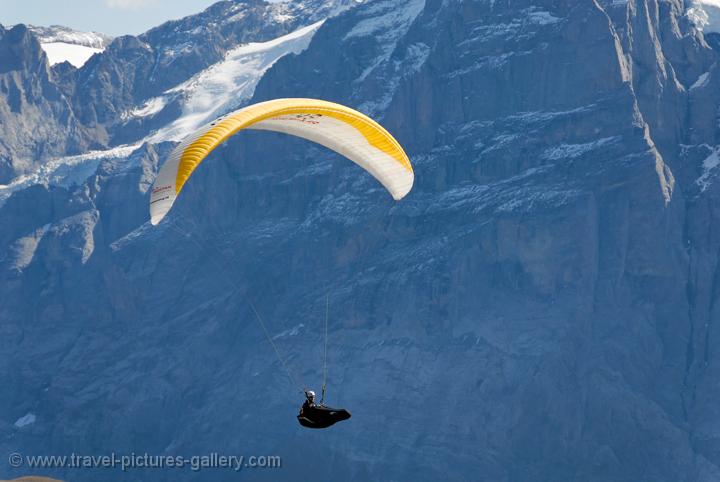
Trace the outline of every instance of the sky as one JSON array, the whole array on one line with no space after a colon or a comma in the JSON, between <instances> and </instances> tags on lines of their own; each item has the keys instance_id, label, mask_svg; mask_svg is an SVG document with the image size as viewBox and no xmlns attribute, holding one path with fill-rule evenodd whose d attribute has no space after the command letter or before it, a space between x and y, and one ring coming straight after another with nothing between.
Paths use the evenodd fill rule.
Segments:
<instances>
[{"instance_id":1,"label":"sky","mask_svg":"<svg viewBox=\"0 0 720 482\"><path fill-rule=\"evenodd\" d=\"M39 0L0 0L0 24L5 26L21 23L45 26L57 24L85 31L96 31L113 36L128 34L137 35L168 20L180 18L203 10L217 0Z\"/></svg>"}]
</instances>

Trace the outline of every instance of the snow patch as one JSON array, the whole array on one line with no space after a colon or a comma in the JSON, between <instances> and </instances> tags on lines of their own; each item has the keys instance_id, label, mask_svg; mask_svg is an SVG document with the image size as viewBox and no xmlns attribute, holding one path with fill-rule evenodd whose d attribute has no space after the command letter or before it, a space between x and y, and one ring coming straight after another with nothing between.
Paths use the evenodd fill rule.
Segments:
<instances>
[{"instance_id":1,"label":"snow patch","mask_svg":"<svg viewBox=\"0 0 720 482\"><path fill-rule=\"evenodd\" d=\"M712 184L712 178L715 173L716 168L720 165L720 146L716 146L708 157L703 162L703 174L696 180L696 184L700 187L702 193Z\"/></svg>"},{"instance_id":2,"label":"snow patch","mask_svg":"<svg viewBox=\"0 0 720 482\"><path fill-rule=\"evenodd\" d=\"M143 106L133 109L128 113L125 114L121 117L125 120L132 118L150 117L160 112L167 105L167 99L163 97L156 97L147 101Z\"/></svg>"},{"instance_id":3,"label":"snow patch","mask_svg":"<svg viewBox=\"0 0 720 482\"><path fill-rule=\"evenodd\" d=\"M32 413L29 413L24 416L19 418L14 424L15 427L20 428L33 424L36 422L36 415Z\"/></svg>"},{"instance_id":4,"label":"snow patch","mask_svg":"<svg viewBox=\"0 0 720 482\"><path fill-rule=\"evenodd\" d=\"M531 187L522 187L511 193L505 193L510 195L506 196L505 201L496 207L497 212L531 212L538 209L556 208L567 204L577 197L582 194L582 191L569 189L555 189L544 186L541 188L535 186Z\"/></svg>"},{"instance_id":5,"label":"snow patch","mask_svg":"<svg viewBox=\"0 0 720 482\"><path fill-rule=\"evenodd\" d=\"M304 325L305 324L301 323L300 324L290 329L284 331L278 334L273 337L274 340L280 338L282 338L292 336L297 336L300 332L303 327L304 329Z\"/></svg>"},{"instance_id":6,"label":"snow patch","mask_svg":"<svg viewBox=\"0 0 720 482\"><path fill-rule=\"evenodd\" d=\"M93 151L80 155L63 157L52 159L31 173L17 177L9 185L0 185L0 207L15 192L36 184L68 187L80 184L95 173L100 162L105 159L116 159L126 158L141 146L142 142L131 145L125 145L102 151Z\"/></svg>"},{"instance_id":7,"label":"snow patch","mask_svg":"<svg viewBox=\"0 0 720 482\"><path fill-rule=\"evenodd\" d=\"M386 110L392 100L393 95L401 78L408 76L418 71L426 61L430 54L430 47L423 43L416 43L407 47L404 59L400 62L396 61L393 66L394 75L385 83L386 87L384 93L373 100L363 103L360 107L360 109L372 115L378 115ZM379 65L383 59L379 62L376 62L367 68L354 83L362 83Z\"/></svg>"},{"instance_id":8,"label":"snow patch","mask_svg":"<svg viewBox=\"0 0 720 482\"><path fill-rule=\"evenodd\" d=\"M512 133L514 134L498 134L492 138L492 142L490 146L484 149L481 153L483 155L503 148L515 142L522 137L521 135ZM478 146L482 146L482 142L475 145Z\"/></svg>"},{"instance_id":9,"label":"snow patch","mask_svg":"<svg viewBox=\"0 0 720 482\"><path fill-rule=\"evenodd\" d=\"M720 0L691 0L690 6L685 13L698 30L708 33L720 33Z\"/></svg>"},{"instance_id":10,"label":"snow patch","mask_svg":"<svg viewBox=\"0 0 720 482\"><path fill-rule=\"evenodd\" d=\"M53 43L57 42L94 48L102 50L108 46L112 40L112 37L96 32L89 32L77 31L66 27L54 25L47 27L28 25L28 29L36 36L41 43Z\"/></svg>"},{"instance_id":11,"label":"snow patch","mask_svg":"<svg viewBox=\"0 0 720 482\"><path fill-rule=\"evenodd\" d=\"M414 43L407 48L406 57L403 63L404 68L411 72L415 72L419 70L421 66L425 63L430 53L430 47L423 43Z\"/></svg>"},{"instance_id":12,"label":"snow patch","mask_svg":"<svg viewBox=\"0 0 720 482\"><path fill-rule=\"evenodd\" d=\"M118 146L107 150L95 151L79 155L51 159L34 171L16 178L6 185L0 185L0 207L15 192L36 184L66 187L81 184L96 172L101 161L114 159L125 160L146 142L157 143L165 141L178 141L219 115L235 108L251 97L258 82L269 68L280 58L291 53L299 53L307 47L315 33L325 21L323 20L271 41L246 44L229 51L224 60L199 73L188 81L166 92L161 96L150 99L143 104L125 114L124 119L153 116L162 110L169 102L178 98L183 99L183 114L168 126L133 144Z\"/></svg>"},{"instance_id":13,"label":"snow patch","mask_svg":"<svg viewBox=\"0 0 720 482\"><path fill-rule=\"evenodd\" d=\"M578 107L574 109L562 111L530 111L522 112L508 116L503 119L512 122L519 122L525 125L547 122L557 119L582 113L586 113L594 110L597 106L594 104L590 104Z\"/></svg>"},{"instance_id":14,"label":"snow patch","mask_svg":"<svg viewBox=\"0 0 720 482\"><path fill-rule=\"evenodd\" d=\"M398 5L397 0L379 2L367 8L363 13L368 14L370 18L358 22L351 31L347 33L343 40L345 40L355 37L361 37L374 36L382 32L379 40L383 40L388 35L394 36L398 29L406 30L424 8L425 4L425 0L412 0L405 2L405 5Z\"/></svg>"},{"instance_id":15,"label":"snow patch","mask_svg":"<svg viewBox=\"0 0 720 482\"><path fill-rule=\"evenodd\" d=\"M55 65L66 61L78 68L82 67L94 54L102 52L105 49L94 48L81 45L76 45L63 42L51 42L49 43L41 43L41 47L45 52L48 58L50 65Z\"/></svg>"},{"instance_id":16,"label":"snow patch","mask_svg":"<svg viewBox=\"0 0 720 482\"><path fill-rule=\"evenodd\" d=\"M112 40L112 37L96 32L85 32L73 30L69 28L55 25L47 27L29 25L28 28L38 39L49 60L51 66L66 61L78 68L85 64L87 60L95 54L103 51Z\"/></svg>"},{"instance_id":17,"label":"snow patch","mask_svg":"<svg viewBox=\"0 0 720 482\"><path fill-rule=\"evenodd\" d=\"M577 158L589 152L619 141L620 137L609 137L607 138L603 138L596 141L586 143L574 144L560 144L551 148L547 149L541 154L541 158L548 160L553 160L572 159Z\"/></svg>"},{"instance_id":18,"label":"snow patch","mask_svg":"<svg viewBox=\"0 0 720 482\"><path fill-rule=\"evenodd\" d=\"M407 31L415 20L425 7L425 0L386 0L365 6L359 7L358 11L362 17L345 36L343 41L361 38L372 37L377 43L381 50L355 81L355 84L362 84L370 74L380 69L386 68L386 72L381 71L380 75L386 74L383 93L376 96L376 100L367 102L358 107L371 115L377 115L384 111L392 99L392 95L400 78L417 70L426 60L431 50L425 43L416 43L407 47L403 60L391 63L390 58L396 50L399 40Z\"/></svg>"},{"instance_id":19,"label":"snow patch","mask_svg":"<svg viewBox=\"0 0 720 482\"><path fill-rule=\"evenodd\" d=\"M690 88L690 90L692 90L698 88L702 88L706 86L707 86L710 76L710 72L706 72L701 75L700 75L696 81Z\"/></svg>"},{"instance_id":20,"label":"snow patch","mask_svg":"<svg viewBox=\"0 0 720 482\"><path fill-rule=\"evenodd\" d=\"M271 13L271 18L273 22L280 23L286 23L292 21L295 17L293 9L291 7L290 2L278 2L273 5Z\"/></svg>"},{"instance_id":21,"label":"snow patch","mask_svg":"<svg viewBox=\"0 0 720 482\"><path fill-rule=\"evenodd\" d=\"M531 10L533 11L528 12L528 18L530 22L539 25L548 25L557 23L561 21L561 19L552 15L549 12L545 11Z\"/></svg>"},{"instance_id":22,"label":"snow patch","mask_svg":"<svg viewBox=\"0 0 720 482\"><path fill-rule=\"evenodd\" d=\"M224 60L201 72L189 80L165 93L165 100L154 99L150 101L153 105L140 108L138 112L151 115L152 111L169 98L180 96L185 99L182 116L171 124L157 132L148 139L151 142L170 141L178 141L221 114L231 111L253 95L256 85L268 69L278 60L286 55L299 53L306 49L315 33L325 21L323 20L268 42L246 44L229 51Z\"/></svg>"}]
</instances>

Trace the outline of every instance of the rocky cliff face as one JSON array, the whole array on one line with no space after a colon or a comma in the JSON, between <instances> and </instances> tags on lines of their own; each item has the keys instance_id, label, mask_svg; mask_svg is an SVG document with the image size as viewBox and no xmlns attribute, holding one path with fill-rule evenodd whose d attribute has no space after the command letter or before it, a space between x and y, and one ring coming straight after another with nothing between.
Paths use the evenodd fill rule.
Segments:
<instances>
[{"instance_id":1,"label":"rocky cliff face","mask_svg":"<svg viewBox=\"0 0 720 482\"><path fill-rule=\"evenodd\" d=\"M39 159L65 152L77 152L89 147L89 143L83 135L83 127L75 117L68 98L57 84L47 62L47 58L34 34L22 24L7 30L0 26L0 120L0 183L4 183L36 166Z\"/></svg>"},{"instance_id":2,"label":"rocky cliff face","mask_svg":"<svg viewBox=\"0 0 720 482\"><path fill-rule=\"evenodd\" d=\"M715 332L720 317L718 137L718 53L679 0L507 1L374 0L337 10L303 43L265 69L246 102L289 96L319 97L356 106L378 118L407 148L416 170L416 189L402 202L394 204L370 178L335 155L301 141L261 132L235 137L205 161L166 222L154 229L147 224L147 190L172 143L158 141L150 129L182 117L181 109L125 132L127 147L57 159L0 191L1 381L0 446L3 452L201 454L212 452L282 455L284 469L244 471L247 479L319 480L714 481L720 477L720 443ZM76 75L109 74L82 95L76 83L61 84L84 128L103 124L110 145L123 109L138 106L219 60L229 47L213 36L174 68L152 73L151 55L194 23L182 20L137 38L120 39ZM323 311L330 295L330 401L353 411L353 420L317 434L294 424L298 398L253 317L249 302L256 304L297 377L316 387L321 377ZM218 480L225 472L135 470L136 480ZM254 27L234 33L236 41L261 41L290 32L260 16ZM46 473L69 480L115 479L127 473L66 469ZM222 2L206 12L202 23L223 22L235 2ZM307 12L293 21L298 28L321 19ZM218 52L198 61L199 48Z\"/></svg>"},{"instance_id":3,"label":"rocky cliff face","mask_svg":"<svg viewBox=\"0 0 720 482\"><path fill-rule=\"evenodd\" d=\"M129 113L149 100L190 79L197 73L223 59L231 49L245 43L270 40L317 21L346 7L350 0L314 1L299 3L267 3L261 0L221 1L199 14L167 23L140 36L123 36L103 45L105 51L93 57L79 69L65 63L50 70L47 57L40 47L40 41L67 39L68 32L19 25L10 30L0 32L0 79L2 119L0 153L0 182L4 183L41 165L50 158L137 141L158 125L139 125L128 121ZM170 108L163 121L176 114Z\"/></svg>"}]
</instances>

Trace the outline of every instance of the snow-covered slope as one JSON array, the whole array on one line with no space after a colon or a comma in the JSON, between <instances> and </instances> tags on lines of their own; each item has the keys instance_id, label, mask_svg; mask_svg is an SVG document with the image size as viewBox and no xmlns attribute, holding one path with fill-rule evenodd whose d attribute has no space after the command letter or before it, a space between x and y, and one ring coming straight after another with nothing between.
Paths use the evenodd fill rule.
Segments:
<instances>
[{"instance_id":1,"label":"snow-covered slope","mask_svg":"<svg viewBox=\"0 0 720 482\"><path fill-rule=\"evenodd\" d=\"M104 51L101 49L95 48L61 42L41 43L41 45L48 57L50 65L58 64L66 61L78 68L81 67L95 54Z\"/></svg>"},{"instance_id":2,"label":"snow-covered slope","mask_svg":"<svg viewBox=\"0 0 720 482\"><path fill-rule=\"evenodd\" d=\"M102 52L112 39L112 37L96 32L86 32L78 31L62 26L52 26L48 27L36 26L27 27L35 34L48 57L50 64L54 65L66 61L78 68L85 64L90 57L96 53Z\"/></svg>"},{"instance_id":3,"label":"snow-covered slope","mask_svg":"<svg viewBox=\"0 0 720 482\"><path fill-rule=\"evenodd\" d=\"M0 184L0 207L12 193L32 185L57 186L69 186L82 183L93 174L101 161L123 157L128 158L146 142L157 143L168 141L178 141L197 128L216 117L235 108L252 97L255 87L267 70L281 58L289 54L297 54L307 48L314 35L325 21L321 20L269 41L247 43L229 51L223 60L203 70L188 80L168 90L162 96L154 97L122 115L125 121L159 115L167 108L180 110L180 114L155 131L146 132L129 142L103 150L98 150L79 155L63 156L49 159L33 171L15 178L6 185ZM103 51L98 48L59 42L41 43L52 64L67 60L78 68L94 53ZM102 38L92 33L83 38L81 32L76 32L79 40L88 44L99 45ZM46 30L44 38L61 38L72 40L65 28L66 37L52 36Z\"/></svg>"},{"instance_id":4,"label":"snow-covered slope","mask_svg":"<svg viewBox=\"0 0 720 482\"><path fill-rule=\"evenodd\" d=\"M94 174L101 161L113 159L127 159L135 151L142 146L140 142L132 145L125 145L102 151L92 151L80 155L68 156L50 160L31 173L19 176L7 185L0 184L0 208L9 196L18 191L34 185L53 186L62 186L67 187L80 184Z\"/></svg>"},{"instance_id":5,"label":"snow-covered slope","mask_svg":"<svg viewBox=\"0 0 720 482\"><path fill-rule=\"evenodd\" d=\"M51 159L34 171L18 177L6 185L0 185L0 207L12 193L32 185L57 186L70 186L81 183L94 174L101 161L119 158L128 158L146 142L159 143L166 141L178 141L208 121L235 108L253 95L255 87L266 71L278 60L287 54L303 52L324 21L320 21L270 41L246 44L230 51L224 60L206 69L191 79L125 114L126 119L155 116L173 102L178 102L183 106L181 115L164 127L141 138L135 142L114 147L110 149Z\"/></svg>"},{"instance_id":6,"label":"snow-covered slope","mask_svg":"<svg viewBox=\"0 0 720 482\"><path fill-rule=\"evenodd\" d=\"M178 141L194 130L215 117L231 110L251 97L258 82L264 74L277 60L291 53L297 54L307 48L313 36L324 21L319 21L309 26L301 28L289 34L270 41L246 44L229 51L224 60L201 72L186 82L168 91L162 96L151 99L141 106L131 111L128 116L142 117L156 114L173 99L182 98L182 115L168 126L151 136L149 140L153 142L168 140Z\"/></svg>"},{"instance_id":7,"label":"snow-covered slope","mask_svg":"<svg viewBox=\"0 0 720 482\"><path fill-rule=\"evenodd\" d=\"M74 30L67 27L54 25L49 27L37 26L30 25L28 27L38 38L43 43L63 43L93 48L103 50L112 41L112 37L98 32L86 32Z\"/></svg>"}]
</instances>

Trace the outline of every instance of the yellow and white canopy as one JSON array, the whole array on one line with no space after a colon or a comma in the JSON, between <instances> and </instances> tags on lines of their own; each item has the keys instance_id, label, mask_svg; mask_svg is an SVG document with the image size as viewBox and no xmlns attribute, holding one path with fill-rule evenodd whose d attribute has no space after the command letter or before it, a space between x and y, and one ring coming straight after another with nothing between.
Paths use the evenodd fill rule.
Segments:
<instances>
[{"instance_id":1,"label":"yellow and white canopy","mask_svg":"<svg viewBox=\"0 0 720 482\"><path fill-rule=\"evenodd\" d=\"M152 189L150 201L151 224L158 224L169 211L184 185L198 165L218 146L239 131L245 129L266 130L289 134L316 142L348 158L370 173L388 190L395 200L401 199L411 190L414 179L413 169L407 156L397 141L379 124L361 113L339 104L313 99L277 99L252 105L223 116L208 124L186 138L171 154L160 170Z\"/></svg>"}]
</instances>

